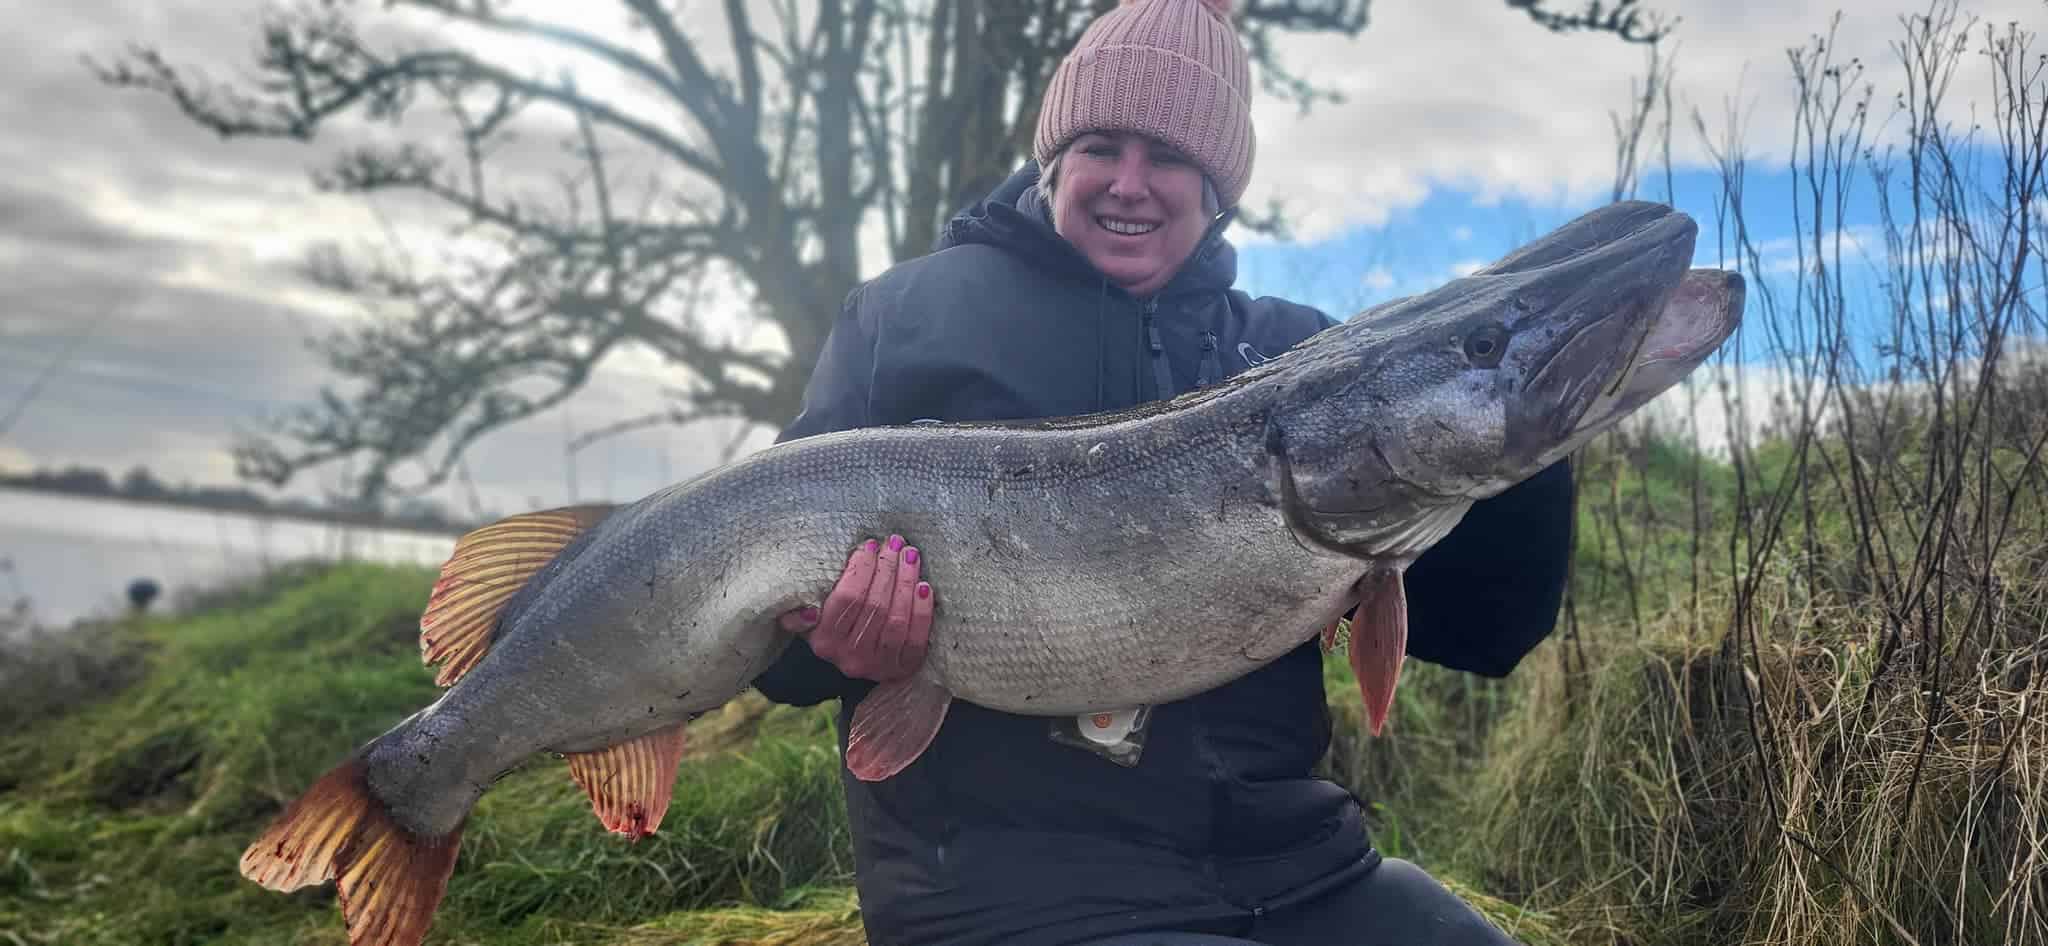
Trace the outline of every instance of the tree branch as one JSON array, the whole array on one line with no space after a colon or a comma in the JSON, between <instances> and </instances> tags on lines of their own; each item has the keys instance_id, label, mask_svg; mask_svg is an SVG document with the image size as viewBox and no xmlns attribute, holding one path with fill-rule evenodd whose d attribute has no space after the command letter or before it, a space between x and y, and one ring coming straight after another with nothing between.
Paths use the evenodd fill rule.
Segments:
<instances>
[{"instance_id":1,"label":"tree branch","mask_svg":"<svg viewBox=\"0 0 2048 946\"><path fill-rule=\"evenodd\" d=\"M110 67L92 66L104 83L162 94L191 121L222 136L312 140L326 123L346 118L400 125L423 99L446 106L453 122L396 145L348 147L313 179L330 193L411 192L459 219L454 230L494 241L489 258L427 267L350 264L328 247L310 253L305 269L317 283L406 309L407 314L326 338L314 347L352 391L328 390L235 451L245 475L281 484L305 468L364 455L369 469L355 481L364 497L393 490L396 464L424 457L430 486L454 470L464 448L486 432L552 408L586 383L608 352L636 345L682 370L688 386L661 416L676 422L723 416L776 425L791 417L841 302L862 273L860 234L880 215L897 259L925 253L946 218L996 185L1028 150L1044 85L1085 28L1118 0L938 0L912 7L901 0L725 1L708 7L725 15L733 62L714 71L703 59L705 39L670 0L618 0L653 39L647 50L537 14L513 14L495 0L388 0L383 4L301 0L296 10L264 14L254 81L216 84L141 46ZM652 118L583 93L567 78L532 77L427 34L402 51L371 48L354 19L399 3L481 29L549 44L641 81L663 101ZM1366 27L1370 0L1243 0L1240 22L1265 87L1303 105L1332 98L1278 61L1282 32L1355 35ZM500 148L518 121L544 106L568 113L566 145L577 164L562 174L560 198L513 198ZM692 287L716 265L730 265L750 313L780 328L787 352L742 349L705 329ZM1549 29L1602 29L1638 42L1648 34L1634 0L1562 16L1535 0L1503 0ZM656 154L644 203L622 190L620 143ZM1285 218L1278 206L1240 217L1249 229L1281 232ZM710 186L694 194L656 176L679 173Z\"/></svg>"},{"instance_id":2,"label":"tree branch","mask_svg":"<svg viewBox=\"0 0 2048 946\"><path fill-rule=\"evenodd\" d=\"M1668 20L1662 14L1644 12L1639 6L1640 0L1616 0L1611 8L1600 0L1588 0L1584 9L1575 14L1564 14L1544 9L1546 0L1504 0L1510 8L1522 10L1535 22L1551 31L1560 33L1579 30L1610 33L1627 42L1649 44L1657 43L1667 36L1683 18L1674 17Z\"/></svg>"}]
</instances>

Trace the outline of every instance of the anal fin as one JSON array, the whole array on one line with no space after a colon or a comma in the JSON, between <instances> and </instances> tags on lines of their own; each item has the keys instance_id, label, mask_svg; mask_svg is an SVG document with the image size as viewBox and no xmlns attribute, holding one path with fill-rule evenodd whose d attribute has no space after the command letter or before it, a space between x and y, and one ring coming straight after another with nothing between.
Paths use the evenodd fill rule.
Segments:
<instances>
[{"instance_id":1,"label":"anal fin","mask_svg":"<svg viewBox=\"0 0 2048 946\"><path fill-rule=\"evenodd\" d=\"M601 750L566 755L570 773L589 798L595 813L607 830L636 840L656 832L672 799L673 786L687 741L687 724L680 723Z\"/></svg>"},{"instance_id":2,"label":"anal fin","mask_svg":"<svg viewBox=\"0 0 2048 946\"><path fill-rule=\"evenodd\" d=\"M845 760L851 773L865 782L887 779L917 760L939 731L953 697L947 689L919 675L878 685L865 696L854 712Z\"/></svg>"},{"instance_id":3,"label":"anal fin","mask_svg":"<svg viewBox=\"0 0 2048 946\"><path fill-rule=\"evenodd\" d=\"M1399 677L1405 659L1408 623L1402 572L1398 567L1375 568L1360 582L1361 596L1350 628L1348 657L1363 698L1373 736L1381 735L1392 708Z\"/></svg>"},{"instance_id":4,"label":"anal fin","mask_svg":"<svg viewBox=\"0 0 2048 946\"><path fill-rule=\"evenodd\" d=\"M422 659L427 664L443 663L435 682L449 687L480 661L489 648L503 605L581 533L604 519L616 507L606 504L592 504L514 515L462 535L440 573L420 621Z\"/></svg>"}]
</instances>

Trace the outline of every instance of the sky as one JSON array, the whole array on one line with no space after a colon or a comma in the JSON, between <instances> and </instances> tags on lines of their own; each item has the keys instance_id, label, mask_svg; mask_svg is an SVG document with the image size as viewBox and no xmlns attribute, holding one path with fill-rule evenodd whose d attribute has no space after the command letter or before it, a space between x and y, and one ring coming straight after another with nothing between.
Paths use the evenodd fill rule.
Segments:
<instances>
[{"instance_id":1,"label":"sky","mask_svg":"<svg viewBox=\"0 0 2048 946\"><path fill-rule=\"evenodd\" d=\"M220 139L190 123L161 95L106 87L86 67L142 42L222 77L249 72L261 5L238 0L168 0L152 3L0 1L6 22L35 26L0 33L0 239L0 470L87 464L119 471L144 463L172 483L234 484L231 439L269 414L308 402L331 377L306 342L367 317L357 304L309 285L297 268L309 249L327 242L372 244L390 222L362 201L317 193L310 176L349 134L307 143ZM1303 112L1269 97L1257 105L1258 155L1247 203L1281 202L1294 231L1284 242L1240 233L1242 289L1298 299L1342 315L1455 278L1609 198L1614 164L1610 112L1624 107L1644 68L1644 50L1598 34L1551 35L1496 0L1376 0L1369 28L1358 38L1290 36L1280 53L1300 75L1345 97ZM1638 196L1669 200L1703 220L1698 262L1719 263L1713 221L1718 177L1688 116L1697 107L1717 130L1730 102L1738 104L1754 175L1752 225L1767 256L1791 259L1790 178L1783 170L1794 130L1787 50L1832 30L1838 60L1859 59L1884 111L1901 73L1894 48L1903 16L1949 5L1889 0L1644 0L1647 7L1679 17L1671 191L1660 168L1649 173ZM485 438L469 454L468 470L483 506L500 512L595 498L630 499L719 462L733 427L660 428L607 439L571 458L563 445L574 434L658 408L675 370L629 353L563 408ZM1984 23L2048 27L2045 0L1975 0L1957 10ZM511 6L605 32L614 26L599 5L527 3ZM553 69L533 48L447 31L526 68ZM1867 242L1875 205L1867 189L1855 195L1844 232ZM302 477L287 492L314 496L340 482L337 468ZM1957 83L1958 109L1985 100L1981 75L1964 71ZM587 89L630 97L632 90L601 74L578 75ZM688 0L685 23L715 21L711 0ZM395 24L397 33L447 30L428 17ZM469 501L452 486L435 494L460 512ZM346 132L402 138L405 128L355 128ZM741 449L763 446L773 433L756 429ZM1897 137L1879 115L1871 139ZM867 252L868 276L888 262Z\"/></svg>"}]
</instances>

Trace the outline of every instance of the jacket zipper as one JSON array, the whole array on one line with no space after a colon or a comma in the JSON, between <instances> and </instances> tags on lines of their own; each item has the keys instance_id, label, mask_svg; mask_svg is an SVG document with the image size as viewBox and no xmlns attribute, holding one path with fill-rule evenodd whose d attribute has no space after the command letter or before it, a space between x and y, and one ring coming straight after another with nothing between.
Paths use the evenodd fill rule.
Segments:
<instances>
[{"instance_id":1,"label":"jacket zipper","mask_svg":"<svg viewBox=\"0 0 2048 946\"><path fill-rule=\"evenodd\" d=\"M1174 386L1166 359L1162 337L1155 319L1158 305L1156 296L1146 300L1141 307L1143 326L1148 338L1155 383L1155 400L1164 400L1174 396Z\"/></svg>"}]
</instances>

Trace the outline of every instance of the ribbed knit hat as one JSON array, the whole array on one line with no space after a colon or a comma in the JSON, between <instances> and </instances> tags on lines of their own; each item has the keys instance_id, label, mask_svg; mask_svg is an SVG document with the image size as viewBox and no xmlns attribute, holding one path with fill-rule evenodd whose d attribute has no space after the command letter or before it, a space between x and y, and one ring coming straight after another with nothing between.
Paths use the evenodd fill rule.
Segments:
<instances>
[{"instance_id":1,"label":"ribbed knit hat","mask_svg":"<svg viewBox=\"0 0 2048 946\"><path fill-rule=\"evenodd\" d=\"M1042 165L1078 136L1091 131L1132 131L1155 137L1188 154L1212 179L1224 208L1236 205L1248 185L1256 143L1249 115L1250 82L1248 56L1230 20L1231 0L1127 0L1092 23L1058 68L1043 96L1033 150Z\"/></svg>"}]
</instances>

